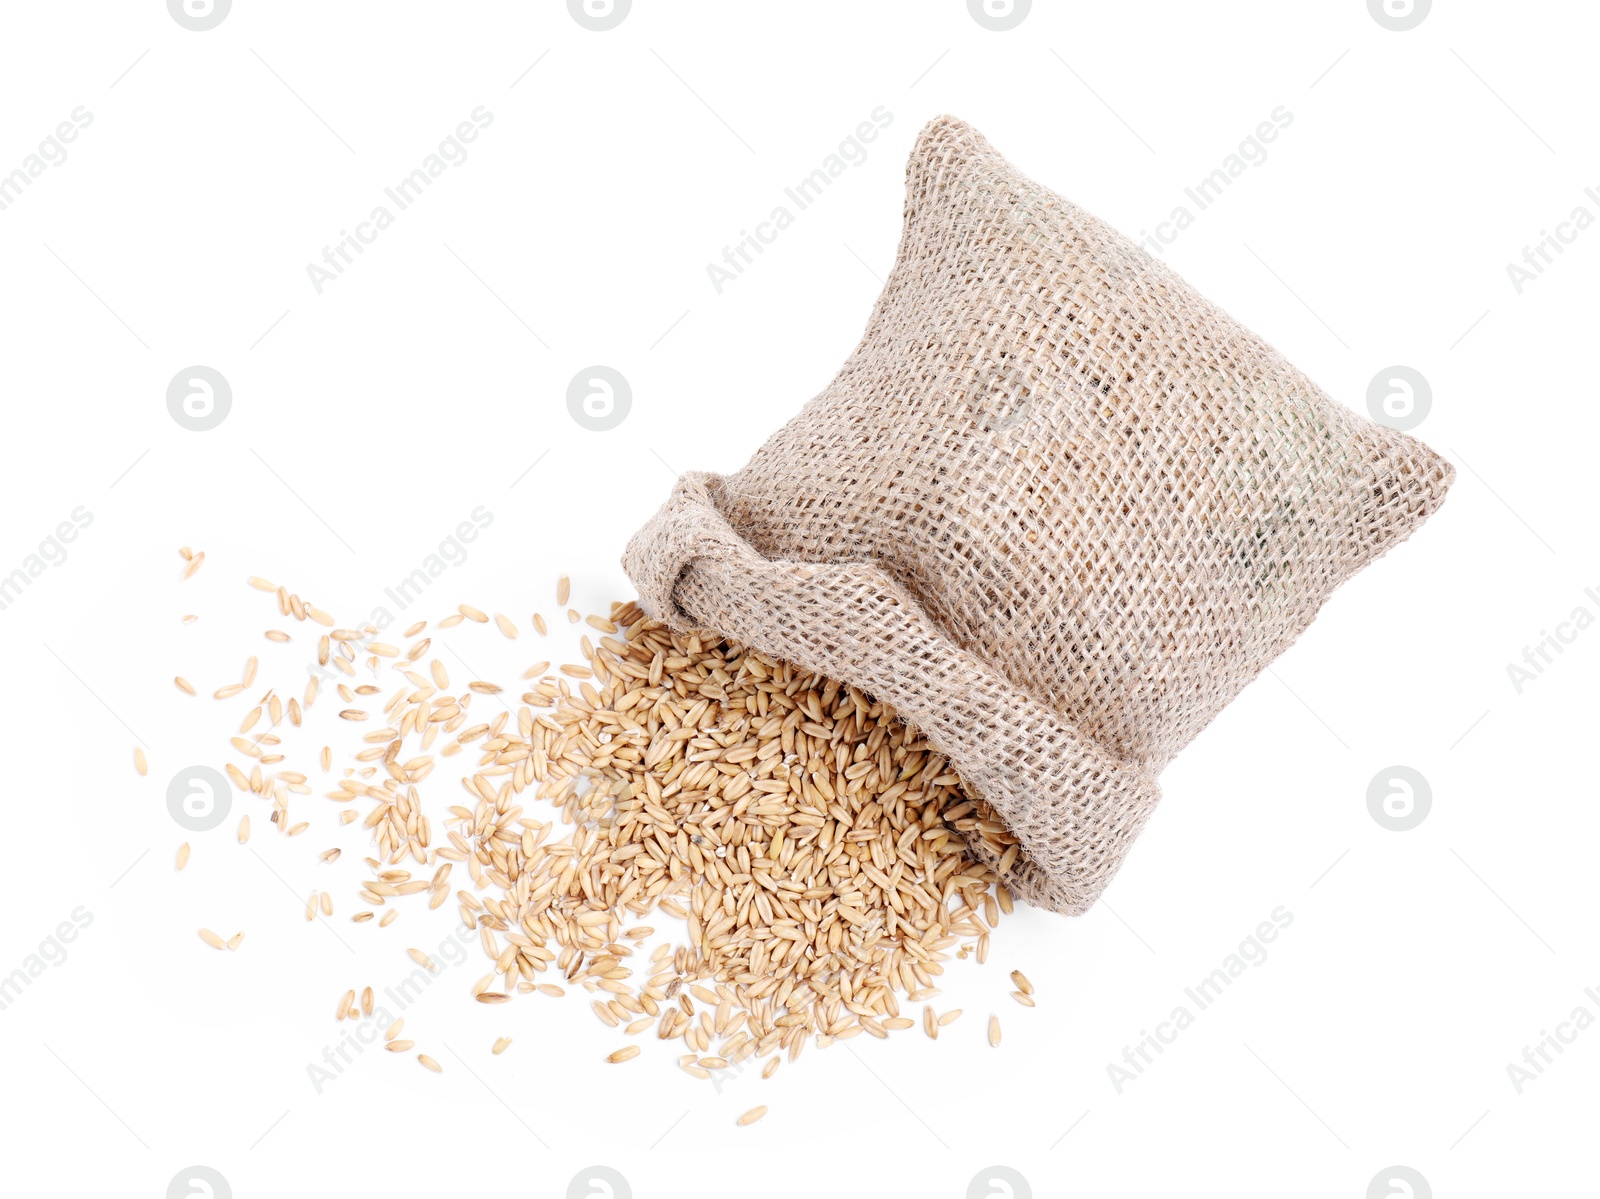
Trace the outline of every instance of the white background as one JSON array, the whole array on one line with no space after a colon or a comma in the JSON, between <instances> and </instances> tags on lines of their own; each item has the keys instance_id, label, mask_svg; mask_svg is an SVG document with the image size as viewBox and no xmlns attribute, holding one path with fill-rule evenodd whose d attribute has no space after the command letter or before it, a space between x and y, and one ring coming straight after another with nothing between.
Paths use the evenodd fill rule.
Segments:
<instances>
[{"instance_id":1,"label":"white background","mask_svg":"<svg viewBox=\"0 0 1600 1199\"><path fill-rule=\"evenodd\" d=\"M1505 270L1600 184L1593 134L1593 6L1443 2L1413 31L1386 31L1360 3L1046 4L1009 33L984 30L959 0L781 5L639 2L614 31L586 31L558 4L239 3L217 29L192 33L147 1L10 5L0 41L0 173L15 169L80 105L94 120L0 215L6 449L0 574L19 567L77 506L94 520L1 615L9 856L0 975L20 967L77 907L93 921L0 1015L5 1193L161 1196L183 1166L210 1164L243 1196L458 1193L558 1196L592 1162L621 1170L637 1196L854 1193L958 1196L991 1163L1021 1171L1036 1194L1362 1197L1383 1168L1404 1163L1448 1197L1592 1193L1600 1031L1587 1030L1519 1095L1506 1068L1600 987L1593 891L1596 630L1586 631L1518 695L1505 668L1600 588L1593 523L1595 265L1600 231L1587 230L1518 295ZM564 621L548 653L526 627L566 570L586 611L630 594L617 557L684 468L730 470L825 383L856 342L897 245L905 156L921 124L943 111L968 119L1030 175L1139 238L1281 104L1294 118L1269 151L1163 253L1181 273L1352 407L1383 367L1409 364L1432 383L1433 411L1416 431L1459 467L1449 503L1414 539L1343 588L1304 637L1165 772L1163 805L1100 905L1078 920L1025 911L999 929L989 965L952 968L940 1005L968 1013L939 1038L859 1039L716 1091L677 1072L664 1045L622 1068L601 1061L619 1041L574 997L485 1008L466 999L480 963L452 969L405 1016L444 1074L371 1048L319 1095L305 1070L340 1033L331 1014L345 987L398 982L408 946L437 947L457 921L413 902L391 929L349 924L360 839L319 795L295 801L311 832L285 840L255 800L256 836L184 833L166 815L166 781L195 761L220 766L246 701L208 698L258 651L265 685L296 693L312 640L273 647L259 633L285 623L242 579L265 574L353 624L480 504L494 522L401 623L473 602L524 626L516 644L470 624L453 644L478 674L510 681L533 659L572 653ZM305 269L480 105L494 115L469 152L319 295ZM719 295L705 269L881 105L894 121L856 164ZM1119 1095L1106 1068L1281 905L1294 921L1254 966ZM567 381L593 363L623 372L634 406L617 430L590 433L566 413ZM193 363L224 373L234 406L214 431L188 432L167 414L167 382ZM1395 763L1423 772L1434 806L1413 832L1388 832L1367 813L1368 781ZM317 886L336 892L335 919L307 925L299 909ZM216 954L194 936L198 926L248 934L239 953ZM1036 1011L1005 998L1016 966L1038 985ZM205 568L181 584L178 545L206 550ZM308 734L289 753L306 770L322 737ZM315 862L330 844L346 845L345 872ZM999 1051L982 1038L991 1010L1006 1028ZM772 1113L749 1129L733 1118L759 1101ZM150 777L133 772L135 738L149 747Z\"/></svg>"}]
</instances>

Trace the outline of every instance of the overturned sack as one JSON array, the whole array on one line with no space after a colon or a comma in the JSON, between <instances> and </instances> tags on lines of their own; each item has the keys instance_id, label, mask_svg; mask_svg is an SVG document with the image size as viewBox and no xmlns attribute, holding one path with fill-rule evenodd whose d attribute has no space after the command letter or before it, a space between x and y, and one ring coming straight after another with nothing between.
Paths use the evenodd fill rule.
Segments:
<instances>
[{"instance_id":1,"label":"overturned sack","mask_svg":"<svg viewBox=\"0 0 1600 1199\"><path fill-rule=\"evenodd\" d=\"M677 628L702 627L859 687L913 722L1006 822L1023 846L1004 881L1026 901L1069 914L1083 913L1105 888L1160 796L1156 777L1173 756L1304 630L1335 587L1411 533L1442 501L1454 469L1425 446L1336 404L1273 350L1110 227L1022 176L971 127L945 116L922 130L908 165L904 230L897 260L859 345L833 381L732 476L687 473L623 559L647 611ZM993 852L975 838L972 850L996 865Z\"/></svg>"}]
</instances>

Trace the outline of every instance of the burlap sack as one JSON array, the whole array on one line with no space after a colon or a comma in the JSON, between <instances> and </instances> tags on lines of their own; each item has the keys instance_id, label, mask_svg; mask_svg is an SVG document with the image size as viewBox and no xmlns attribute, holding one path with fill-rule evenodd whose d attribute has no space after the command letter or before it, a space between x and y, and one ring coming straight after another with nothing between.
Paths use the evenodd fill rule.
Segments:
<instances>
[{"instance_id":1,"label":"burlap sack","mask_svg":"<svg viewBox=\"0 0 1600 1199\"><path fill-rule=\"evenodd\" d=\"M730 477L691 472L629 546L623 561L647 611L677 627L706 628L862 688L918 726L1018 835L1024 849L1005 881L1028 902L1073 915L1085 911L1105 888L1159 798L1157 774L1235 695L1294 640L1338 585L1412 532L1441 503L1454 469L1423 445L1337 405L1276 352L1107 225L1023 177L968 125L945 116L923 129L908 164L904 230L897 260L860 344L831 384Z\"/></svg>"}]
</instances>

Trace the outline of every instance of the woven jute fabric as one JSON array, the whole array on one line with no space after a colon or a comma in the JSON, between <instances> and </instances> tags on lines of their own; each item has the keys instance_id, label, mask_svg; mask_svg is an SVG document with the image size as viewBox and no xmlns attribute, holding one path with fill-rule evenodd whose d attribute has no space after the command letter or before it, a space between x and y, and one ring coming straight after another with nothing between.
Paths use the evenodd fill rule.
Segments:
<instances>
[{"instance_id":1,"label":"woven jute fabric","mask_svg":"<svg viewBox=\"0 0 1600 1199\"><path fill-rule=\"evenodd\" d=\"M943 116L922 130L908 165L904 229L897 260L859 345L833 381L732 476L686 473L657 515L632 539L623 561L646 610L677 628L704 628L861 688L916 725L1022 842L1005 882L1022 899L1063 913L1080 914L1101 894L1159 799L1158 773L1233 697L1295 639L1338 585L1410 534L1441 502L1455 472L1431 449L1336 404L1267 345L1106 224L1021 175L966 123Z\"/></svg>"}]
</instances>

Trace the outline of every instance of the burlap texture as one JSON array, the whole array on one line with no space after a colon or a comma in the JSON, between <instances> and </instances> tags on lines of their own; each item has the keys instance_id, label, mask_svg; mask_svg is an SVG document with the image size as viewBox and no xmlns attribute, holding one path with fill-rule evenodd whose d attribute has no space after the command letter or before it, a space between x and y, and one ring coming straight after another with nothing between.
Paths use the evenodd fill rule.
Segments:
<instances>
[{"instance_id":1,"label":"burlap texture","mask_svg":"<svg viewBox=\"0 0 1600 1199\"><path fill-rule=\"evenodd\" d=\"M1021 899L1061 912L1080 914L1102 893L1159 798L1159 770L1308 625L1335 587L1410 534L1442 501L1454 470L1423 444L1345 409L1166 267L1097 219L1023 177L968 125L944 116L923 129L908 164L904 230L897 260L859 345L830 385L732 475L685 474L660 512L632 539L623 561L646 610L676 627L705 628L862 688L917 725L1023 842L1006 882Z\"/></svg>"}]
</instances>

